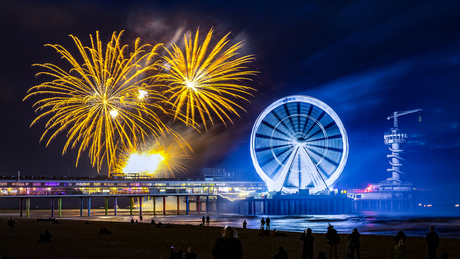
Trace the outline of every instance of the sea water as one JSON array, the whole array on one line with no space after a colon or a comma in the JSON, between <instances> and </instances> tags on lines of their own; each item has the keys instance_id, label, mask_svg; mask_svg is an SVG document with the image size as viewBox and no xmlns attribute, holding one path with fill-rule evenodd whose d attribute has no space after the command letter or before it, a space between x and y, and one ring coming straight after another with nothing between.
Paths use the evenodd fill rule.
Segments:
<instances>
[{"instance_id":1,"label":"sea water","mask_svg":"<svg viewBox=\"0 0 460 259\"><path fill-rule=\"evenodd\" d=\"M247 228L254 229L260 229L260 221L262 217L270 217L271 221L270 228L279 231L301 232L310 227L314 233L325 233L329 224L333 225L340 234L350 234L355 227L363 234L395 236L400 229L408 236L425 237L428 232L430 226L435 226L437 232L441 238L460 238L460 217L456 216L437 216L431 215L427 216L415 215L388 214L386 215L376 212L369 212L360 214L322 215L259 215L255 216L232 214L217 214L213 213L209 214L210 218L210 226L222 227L227 225L239 228L241 228L245 219L247 223ZM67 209L62 211L62 217L57 219L79 220L128 222L132 219L137 220L142 224L149 223L153 218L157 224L159 222L174 224L193 225L199 226L202 222L202 217L208 215L203 213L199 214L164 215L160 214L155 215L150 211L143 211L143 221L139 217L139 211L133 211L132 217L129 210L125 209L119 209L116 217L110 209L106 217L104 209L91 209L91 216L88 217L87 210L83 210L83 216L80 218L80 210L76 209ZM45 210L31 211L30 218L49 218L50 212ZM9 216L18 217L18 212L14 213L0 213L1 216ZM57 217L57 211L55 211L55 217Z\"/></svg>"}]
</instances>

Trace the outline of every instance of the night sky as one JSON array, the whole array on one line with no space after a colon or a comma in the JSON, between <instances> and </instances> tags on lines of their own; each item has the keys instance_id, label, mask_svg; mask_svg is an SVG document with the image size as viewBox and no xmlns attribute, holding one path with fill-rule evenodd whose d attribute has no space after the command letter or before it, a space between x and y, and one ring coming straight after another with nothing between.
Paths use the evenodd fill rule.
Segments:
<instances>
[{"instance_id":1,"label":"night sky","mask_svg":"<svg viewBox=\"0 0 460 259\"><path fill-rule=\"evenodd\" d=\"M218 35L222 36L231 31L232 42L243 40L246 44L241 54L255 54L256 60L252 66L260 72L251 84L257 91L244 107L248 112L240 112L241 118L235 117L234 124L227 127L219 124L202 134L178 126L177 130L189 141L195 152L192 159L186 162L190 167L187 174L177 174L178 177L197 177L202 166L224 168L240 177L259 179L253 167L249 150L249 140L252 127L258 115L275 100L291 95L307 95L320 99L331 107L341 119L348 133L350 150L347 164L334 188L366 188L368 183L375 183L392 176L386 169L391 168L386 157L390 152L383 142L383 134L393 126L386 118L394 112L422 108L422 121L417 113L400 117L399 124L401 132L409 134L409 142L404 147L403 180L414 182L421 191L419 196L422 202L433 203L449 202L460 203L460 32L460 1L295 1L254 1L247 3L236 1L195 1L187 4L174 1L130 1L126 4L95 0L91 1L1 1L0 6L0 131L0 174L42 175L55 176L63 175L80 176L98 175L86 157L75 167L76 152L71 151L61 156L65 135L61 135L47 147L38 141L44 130L44 123L28 127L36 115L31 105L38 99L22 101L28 89L50 79L45 76L34 77L41 70L31 64L50 62L64 67L68 66L54 50L44 44L60 44L77 55L75 45L68 35L73 34L85 43L89 44L89 36L99 30L103 41L107 42L114 31L124 30L123 43L128 44L138 37L145 43L170 43L177 32L195 31L198 26L203 33L213 27Z\"/></svg>"}]
</instances>

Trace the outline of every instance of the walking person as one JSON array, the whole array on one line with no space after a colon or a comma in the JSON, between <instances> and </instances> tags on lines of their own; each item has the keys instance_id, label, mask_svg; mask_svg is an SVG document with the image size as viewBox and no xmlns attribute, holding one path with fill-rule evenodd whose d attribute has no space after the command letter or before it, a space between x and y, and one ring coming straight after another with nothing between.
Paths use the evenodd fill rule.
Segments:
<instances>
[{"instance_id":1,"label":"walking person","mask_svg":"<svg viewBox=\"0 0 460 259\"><path fill-rule=\"evenodd\" d=\"M12 217L9 217L7 224L8 224L8 231L7 236L11 236L9 235L13 236L14 221Z\"/></svg>"},{"instance_id":2,"label":"walking person","mask_svg":"<svg viewBox=\"0 0 460 259\"><path fill-rule=\"evenodd\" d=\"M261 224L260 228L263 229L264 229L266 221L265 223L265 221L263 217L262 216L261 222L260 220Z\"/></svg>"},{"instance_id":3,"label":"walking person","mask_svg":"<svg viewBox=\"0 0 460 259\"><path fill-rule=\"evenodd\" d=\"M395 245L394 247L396 259L404 259L406 258L406 254L405 243L406 237L403 231L399 231L397 235L394 239Z\"/></svg>"},{"instance_id":4,"label":"walking person","mask_svg":"<svg viewBox=\"0 0 460 259\"><path fill-rule=\"evenodd\" d=\"M302 235L300 238L301 241L303 241L303 251L301 257L301 259L313 259L314 249L313 243L314 243L315 238L316 237L312 236L312 231L309 227Z\"/></svg>"},{"instance_id":5,"label":"walking person","mask_svg":"<svg viewBox=\"0 0 460 259\"><path fill-rule=\"evenodd\" d=\"M270 219L268 216L266 219L266 230L270 230Z\"/></svg>"},{"instance_id":6,"label":"walking person","mask_svg":"<svg viewBox=\"0 0 460 259\"><path fill-rule=\"evenodd\" d=\"M354 228L352 232L348 237L348 240L351 251L351 258L353 259L355 251L356 251L358 258L359 259L360 259L360 235L357 228Z\"/></svg>"},{"instance_id":7,"label":"walking person","mask_svg":"<svg viewBox=\"0 0 460 259\"><path fill-rule=\"evenodd\" d=\"M335 259L337 259L337 245L340 241L340 237L337 232L332 225L329 224L327 234L326 232L326 236L328 247L328 258L331 259L333 255Z\"/></svg>"},{"instance_id":8,"label":"walking person","mask_svg":"<svg viewBox=\"0 0 460 259\"><path fill-rule=\"evenodd\" d=\"M428 246L428 250L429 258L432 259L436 259L436 250L439 245L439 238L438 234L434 231L435 229L434 225L430 227L430 231L426 236L426 242Z\"/></svg>"}]
</instances>

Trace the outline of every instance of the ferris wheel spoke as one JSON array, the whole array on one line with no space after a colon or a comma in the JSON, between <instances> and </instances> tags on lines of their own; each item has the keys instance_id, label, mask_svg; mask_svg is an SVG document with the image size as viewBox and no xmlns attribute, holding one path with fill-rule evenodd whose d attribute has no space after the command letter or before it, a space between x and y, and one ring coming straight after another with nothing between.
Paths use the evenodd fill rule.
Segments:
<instances>
[{"instance_id":1,"label":"ferris wheel spoke","mask_svg":"<svg viewBox=\"0 0 460 259\"><path fill-rule=\"evenodd\" d=\"M256 133L256 137L259 138L268 139L282 141L291 141L290 139L286 139L274 137L258 133L257 135Z\"/></svg>"},{"instance_id":2,"label":"ferris wheel spoke","mask_svg":"<svg viewBox=\"0 0 460 259\"><path fill-rule=\"evenodd\" d=\"M297 131L292 120L289 110L286 104L283 105L288 118L292 126L292 128L294 131L295 132Z\"/></svg>"},{"instance_id":3,"label":"ferris wheel spoke","mask_svg":"<svg viewBox=\"0 0 460 259\"><path fill-rule=\"evenodd\" d=\"M343 152L343 149L341 148L337 148L325 146L323 145L324 146L316 145L311 145L311 144L307 146L312 147L319 148L329 150L337 152L341 152L339 153Z\"/></svg>"},{"instance_id":4,"label":"ferris wheel spoke","mask_svg":"<svg viewBox=\"0 0 460 259\"><path fill-rule=\"evenodd\" d=\"M286 145L270 146L264 147L255 149L255 151L256 153L265 151L275 149L281 148L289 146L292 146L292 144L284 144Z\"/></svg>"},{"instance_id":5,"label":"ferris wheel spoke","mask_svg":"<svg viewBox=\"0 0 460 259\"><path fill-rule=\"evenodd\" d=\"M274 111L272 111L272 114L275 116L279 123L280 123L284 126L284 130L285 128L292 136L294 133L291 128L290 128L285 124L283 119L279 117L279 115Z\"/></svg>"},{"instance_id":6,"label":"ferris wheel spoke","mask_svg":"<svg viewBox=\"0 0 460 259\"><path fill-rule=\"evenodd\" d=\"M285 160L286 162L284 163L283 161L283 166L280 175L274 184L275 190L276 190L280 191L283 186L286 179L288 173L292 165L292 164L297 152L298 152L299 147L294 147L293 151Z\"/></svg>"},{"instance_id":7,"label":"ferris wheel spoke","mask_svg":"<svg viewBox=\"0 0 460 259\"><path fill-rule=\"evenodd\" d=\"M285 153L291 150L292 150L293 146L289 146L291 147L287 148L281 152L274 155L277 155L275 156L271 156L266 160L260 163L259 163L261 167L263 167L268 164L275 160L277 156L278 157L281 157ZM282 164L286 161L284 161L280 164Z\"/></svg>"},{"instance_id":8,"label":"ferris wheel spoke","mask_svg":"<svg viewBox=\"0 0 460 259\"><path fill-rule=\"evenodd\" d=\"M320 157L323 157L323 159L336 167L340 166L339 165L339 162L334 161L320 153L312 149L307 149L311 152L315 154ZM321 147L324 148L326 147Z\"/></svg>"},{"instance_id":9,"label":"ferris wheel spoke","mask_svg":"<svg viewBox=\"0 0 460 259\"><path fill-rule=\"evenodd\" d=\"M333 126L336 125L334 121L332 121L332 122L325 126L324 129L326 131ZM323 128L322 130L321 128L313 134L309 136L308 135L308 139L309 139L314 136L318 134L319 133L323 132Z\"/></svg>"},{"instance_id":10,"label":"ferris wheel spoke","mask_svg":"<svg viewBox=\"0 0 460 259\"><path fill-rule=\"evenodd\" d=\"M297 125L299 130L300 130L301 120L300 121L301 117L302 116L298 116L301 114L300 105L300 103L297 103L297 117L296 115L297 119Z\"/></svg>"},{"instance_id":11,"label":"ferris wheel spoke","mask_svg":"<svg viewBox=\"0 0 460 259\"><path fill-rule=\"evenodd\" d=\"M327 140L337 139L341 139L342 137L342 135L340 134L337 135L329 136L317 139L309 139L305 142L308 143L320 141Z\"/></svg>"},{"instance_id":12,"label":"ferris wheel spoke","mask_svg":"<svg viewBox=\"0 0 460 259\"><path fill-rule=\"evenodd\" d=\"M313 105L310 105L307 117L305 122L304 125L302 132L305 132L307 124L308 124L309 118L310 118L313 107Z\"/></svg>"},{"instance_id":13,"label":"ferris wheel spoke","mask_svg":"<svg viewBox=\"0 0 460 259\"><path fill-rule=\"evenodd\" d=\"M290 136L284 132L282 131L278 128L276 128L267 122L266 121L262 121L261 123L270 128L273 130L274 130L287 137L290 138Z\"/></svg>"},{"instance_id":14,"label":"ferris wheel spoke","mask_svg":"<svg viewBox=\"0 0 460 259\"><path fill-rule=\"evenodd\" d=\"M315 127L316 129L317 124L315 122L303 136L303 137L307 139L309 138L309 134ZM321 118L325 115L325 113L323 110L322 113L320 115L317 119L318 123L319 122Z\"/></svg>"},{"instance_id":15,"label":"ferris wheel spoke","mask_svg":"<svg viewBox=\"0 0 460 259\"><path fill-rule=\"evenodd\" d=\"M305 163L306 168L307 166L309 176L313 183L315 187L325 187L325 189L329 189L325 181L325 176L323 176L316 165L306 149L302 147L301 152L301 154Z\"/></svg>"}]
</instances>

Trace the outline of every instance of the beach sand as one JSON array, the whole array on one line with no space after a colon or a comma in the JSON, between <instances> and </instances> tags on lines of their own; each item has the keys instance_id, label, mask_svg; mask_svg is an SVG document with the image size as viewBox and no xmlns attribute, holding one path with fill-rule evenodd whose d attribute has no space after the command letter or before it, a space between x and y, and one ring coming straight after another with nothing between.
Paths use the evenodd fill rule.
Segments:
<instances>
[{"instance_id":1,"label":"beach sand","mask_svg":"<svg viewBox=\"0 0 460 259\"><path fill-rule=\"evenodd\" d=\"M144 218L144 222L137 226L122 222L103 222L91 221L86 225L84 221L70 220L59 220L60 224L54 224L48 221L37 221L33 219L21 219L15 218L15 224L13 236L7 236L7 217L1 217L0 226L0 254L5 258L155 258L169 259L171 246L186 251L189 246L198 254L198 258L212 258L212 251L214 243L221 233L222 228L218 227L195 226L189 225L175 225L171 228L157 228L147 224L151 218ZM277 252L279 246L283 246L288 253L289 258L300 258L302 246L299 233L284 232L287 236L283 237L257 236L258 230L237 228L239 238L243 247L244 258L272 258ZM394 258L393 237L387 236L361 235L361 258L382 259ZM418 237L407 237L406 246L408 258L427 258L426 246L424 248L424 238ZM460 239L445 239L441 238L438 250L438 259L442 253L448 253L451 258L460 258ZM319 252L326 252L326 244L325 235L312 233L316 237L315 246L315 259ZM346 258L346 235L341 235L341 241L338 246L338 252L339 258ZM53 235L51 243L38 242L39 237L46 229ZM106 226L112 235L99 235L98 231L101 226Z\"/></svg>"}]
</instances>

